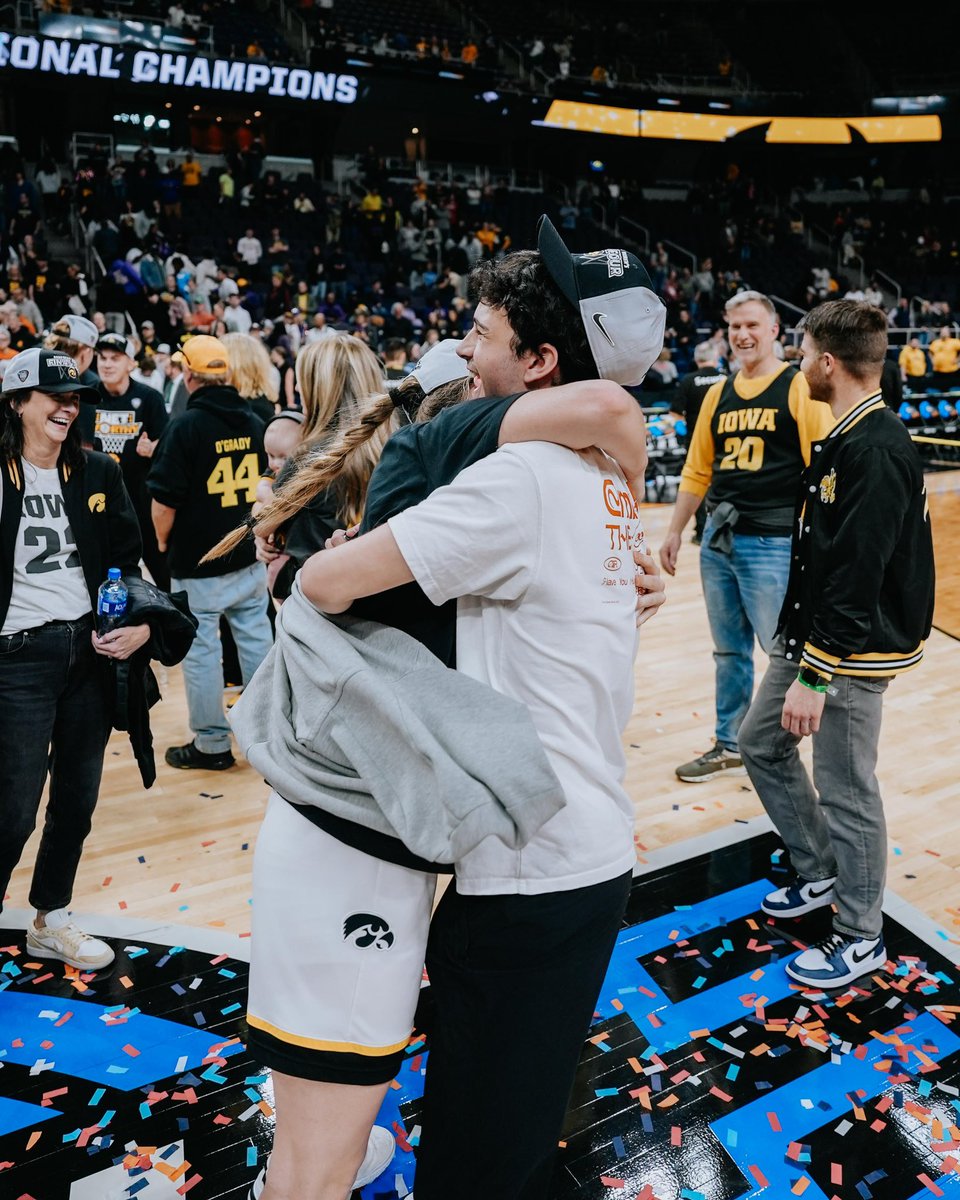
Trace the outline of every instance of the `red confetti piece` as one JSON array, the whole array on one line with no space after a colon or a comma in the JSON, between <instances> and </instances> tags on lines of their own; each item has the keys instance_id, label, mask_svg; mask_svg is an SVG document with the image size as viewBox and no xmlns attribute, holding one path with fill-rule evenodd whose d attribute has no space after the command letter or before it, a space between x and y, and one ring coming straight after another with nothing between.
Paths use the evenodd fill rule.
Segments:
<instances>
[{"instance_id":1,"label":"red confetti piece","mask_svg":"<svg viewBox=\"0 0 960 1200\"><path fill-rule=\"evenodd\" d=\"M132 1057L137 1057L141 1054L139 1050L131 1044L127 1044L122 1047L123 1052Z\"/></svg>"},{"instance_id":2,"label":"red confetti piece","mask_svg":"<svg viewBox=\"0 0 960 1200\"><path fill-rule=\"evenodd\" d=\"M177 1190L178 1194L184 1195L192 1188L202 1180L202 1175L196 1174L189 1179L179 1188Z\"/></svg>"},{"instance_id":3,"label":"red confetti piece","mask_svg":"<svg viewBox=\"0 0 960 1200\"><path fill-rule=\"evenodd\" d=\"M682 1146L682 1128L679 1126L671 1126L671 1145L674 1147L678 1147Z\"/></svg>"},{"instance_id":4,"label":"red confetti piece","mask_svg":"<svg viewBox=\"0 0 960 1200\"><path fill-rule=\"evenodd\" d=\"M775 1112L768 1112L766 1115L771 1128L775 1132L780 1132L782 1131L778 1116Z\"/></svg>"},{"instance_id":5,"label":"red confetti piece","mask_svg":"<svg viewBox=\"0 0 960 1200\"><path fill-rule=\"evenodd\" d=\"M769 1183L762 1171L757 1165L752 1164L747 1168L753 1176L759 1187L764 1188L769 1187Z\"/></svg>"},{"instance_id":6,"label":"red confetti piece","mask_svg":"<svg viewBox=\"0 0 960 1200\"><path fill-rule=\"evenodd\" d=\"M937 1186L929 1176L924 1173L920 1173L917 1177L920 1182L936 1197L940 1197L944 1196L943 1190Z\"/></svg>"},{"instance_id":7,"label":"red confetti piece","mask_svg":"<svg viewBox=\"0 0 960 1200\"><path fill-rule=\"evenodd\" d=\"M601 1175L600 1180L601 1185L608 1188L623 1189L626 1185L624 1180Z\"/></svg>"},{"instance_id":8,"label":"red confetti piece","mask_svg":"<svg viewBox=\"0 0 960 1200\"><path fill-rule=\"evenodd\" d=\"M843 1182L843 1167L841 1163L835 1162L831 1162L831 1170L830 1181L832 1186L842 1186Z\"/></svg>"}]
</instances>

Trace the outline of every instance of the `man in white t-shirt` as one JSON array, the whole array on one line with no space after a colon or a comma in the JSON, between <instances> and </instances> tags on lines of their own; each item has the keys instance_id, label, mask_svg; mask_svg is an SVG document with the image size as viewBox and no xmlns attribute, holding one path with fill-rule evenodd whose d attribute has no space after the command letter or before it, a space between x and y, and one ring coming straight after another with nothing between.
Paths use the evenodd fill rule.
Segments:
<instances>
[{"instance_id":1,"label":"man in white t-shirt","mask_svg":"<svg viewBox=\"0 0 960 1200\"><path fill-rule=\"evenodd\" d=\"M624 760L620 737L633 705L636 632L633 552L643 540L636 502L617 464L596 448L577 453L551 443L531 442L505 445L381 527L308 561L299 576L304 594L326 612L342 612L360 597L415 581L436 606L457 597L457 668L526 704L568 802L520 851L489 837L456 865L456 884L445 892L431 926L427 963L437 1015L431 1038L416 1186L418 1200L446 1200L454 1177L461 1200L540 1200L547 1196L558 1139L579 1056L625 909L635 859L632 805L623 788ZM620 249L572 256L544 218L537 252L521 252L482 266L471 281L478 299L474 327L459 351L489 396L504 396L596 376L637 384L661 349L665 312L640 262ZM509 1052L491 1055L488 1041L508 1015L512 1034ZM642 458L642 418L637 410Z\"/></svg>"}]
</instances>

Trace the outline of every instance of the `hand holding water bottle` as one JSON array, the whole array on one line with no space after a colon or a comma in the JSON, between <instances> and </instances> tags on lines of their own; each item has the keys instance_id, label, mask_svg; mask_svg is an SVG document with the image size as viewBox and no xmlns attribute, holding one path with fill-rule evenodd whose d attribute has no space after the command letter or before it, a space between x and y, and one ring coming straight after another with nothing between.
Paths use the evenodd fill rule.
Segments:
<instances>
[{"instance_id":1,"label":"hand holding water bottle","mask_svg":"<svg viewBox=\"0 0 960 1200\"><path fill-rule=\"evenodd\" d=\"M93 648L99 655L119 660L126 659L150 639L150 625L125 625L128 592L122 580L119 568L109 568L108 578L99 588L97 602L96 631L92 636Z\"/></svg>"}]
</instances>

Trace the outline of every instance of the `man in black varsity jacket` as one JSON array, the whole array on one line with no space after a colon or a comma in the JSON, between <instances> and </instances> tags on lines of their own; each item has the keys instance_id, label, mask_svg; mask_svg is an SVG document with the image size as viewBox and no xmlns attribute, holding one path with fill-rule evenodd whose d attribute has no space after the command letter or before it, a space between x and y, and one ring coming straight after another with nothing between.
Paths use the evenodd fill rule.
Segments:
<instances>
[{"instance_id":1,"label":"man in black varsity jacket","mask_svg":"<svg viewBox=\"0 0 960 1200\"><path fill-rule=\"evenodd\" d=\"M837 423L816 445L798 497L788 586L769 669L740 730L740 749L751 780L789 850L797 879L765 897L762 910L773 917L795 917L834 903L833 933L786 964L790 977L812 989L847 987L854 979L882 968L886 960L881 914L887 853L883 806L875 774L884 693L891 677L918 665L932 623L934 580L932 537L920 459L899 418L883 401L879 384L887 343L887 321L881 309L852 299L822 303L805 319L802 368L813 400L829 404ZM813 734L814 787L798 755L799 743Z\"/></svg>"}]
</instances>

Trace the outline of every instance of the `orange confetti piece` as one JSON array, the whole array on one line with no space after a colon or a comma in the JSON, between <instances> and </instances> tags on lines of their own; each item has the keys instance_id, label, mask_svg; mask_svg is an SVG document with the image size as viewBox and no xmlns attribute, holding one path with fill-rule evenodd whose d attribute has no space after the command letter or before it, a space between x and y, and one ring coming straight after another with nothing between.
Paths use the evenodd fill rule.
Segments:
<instances>
[{"instance_id":1,"label":"orange confetti piece","mask_svg":"<svg viewBox=\"0 0 960 1200\"><path fill-rule=\"evenodd\" d=\"M808 1176L800 1176L794 1183L791 1189L791 1193L798 1196L802 1195L806 1190L811 1182Z\"/></svg>"},{"instance_id":2,"label":"orange confetti piece","mask_svg":"<svg viewBox=\"0 0 960 1200\"><path fill-rule=\"evenodd\" d=\"M137 1057L141 1054L139 1050L131 1044L128 1043L122 1047L123 1052L132 1057Z\"/></svg>"},{"instance_id":3,"label":"orange confetti piece","mask_svg":"<svg viewBox=\"0 0 960 1200\"><path fill-rule=\"evenodd\" d=\"M682 1146L682 1128L679 1126L671 1126L671 1145L674 1147L678 1147Z\"/></svg>"},{"instance_id":4,"label":"orange confetti piece","mask_svg":"<svg viewBox=\"0 0 960 1200\"><path fill-rule=\"evenodd\" d=\"M618 999L615 998L610 1001L612 1007L617 1011L623 1011L624 1006L622 1002Z\"/></svg>"},{"instance_id":5,"label":"orange confetti piece","mask_svg":"<svg viewBox=\"0 0 960 1200\"><path fill-rule=\"evenodd\" d=\"M935 1184L931 1178L925 1173L920 1173L917 1177L920 1182L936 1197L940 1197L944 1196L943 1190Z\"/></svg>"},{"instance_id":6,"label":"orange confetti piece","mask_svg":"<svg viewBox=\"0 0 960 1200\"><path fill-rule=\"evenodd\" d=\"M43 1130L33 1130L29 1136L27 1141L26 1148L27 1151L31 1150L37 1143L40 1139L42 1135Z\"/></svg>"},{"instance_id":7,"label":"orange confetti piece","mask_svg":"<svg viewBox=\"0 0 960 1200\"><path fill-rule=\"evenodd\" d=\"M607 1176L601 1176L600 1181L601 1185L608 1188L621 1189L625 1188L626 1184L624 1180Z\"/></svg>"}]
</instances>

